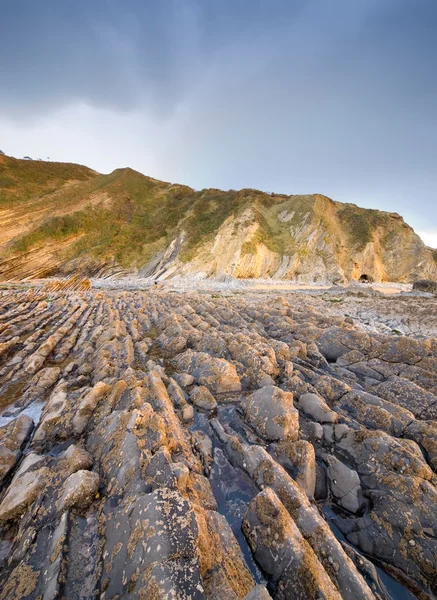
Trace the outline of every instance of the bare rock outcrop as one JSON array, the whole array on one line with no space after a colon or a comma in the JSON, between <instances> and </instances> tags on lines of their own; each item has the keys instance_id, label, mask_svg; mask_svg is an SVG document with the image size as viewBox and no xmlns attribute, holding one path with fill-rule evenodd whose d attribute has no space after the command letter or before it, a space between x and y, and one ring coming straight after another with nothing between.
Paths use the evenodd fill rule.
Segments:
<instances>
[{"instance_id":1,"label":"bare rock outcrop","mask_svg":"<svg viewBox=\"0 0 437 600\"><path fill-rule=\"evenodd\" d=\"M421 599L437 595L437 420L437 339L409 336L367 328L318 297L216 294L73 289L47 290L30 288L0 289L0 600L49 598L188 599L208 600L303 599L387 600L401 589ZM420 296L420 301L433 302L432 298Z\"/></svg>"}]
</instances>

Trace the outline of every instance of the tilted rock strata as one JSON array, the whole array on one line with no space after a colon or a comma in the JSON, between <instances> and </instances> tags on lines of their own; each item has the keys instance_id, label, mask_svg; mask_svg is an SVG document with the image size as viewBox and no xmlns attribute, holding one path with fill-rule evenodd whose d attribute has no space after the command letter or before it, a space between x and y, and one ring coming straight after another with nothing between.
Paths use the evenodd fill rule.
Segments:
<instances>
[{"instance_id":1,"label":"tilted rock strata","mask_svg":"<svg viewBox=\"0 0 437 600\"><path fill-rule=\"evenodd\" d=\"M2 155L0 164L0 280L18 280L78 274L103 278L130 274L165 278L195 274L203 277L228 276L239 278L268 278L297 280L302 282L395 281L437 280L437 252L425 245L399 214L359 208L355 205L336 202L320 194L304 195L271 194L252 189L222 191L215 189L194 190L186 186L162 182L129 169L118 169L108 175L101 175L81 166L50 162L19 160ZM75 288L86 290L89 283L77 280ZM61 289L64 285L58 281L49 285L52 290Z\"/></svg>"},{"instance_id":2,"label":"tilted rock strata","mask_svg":"<svg viewBox=\"0 0 437 600\"><path fill-rule=\"evenodd\" d=\"M0 599L74 598L195 598L238 600L271 597L279 599L378 599L387 597L370 558L399 574L403 583L429 597L437 593L437 425L435 414L437 398L437 341L369 333L346 319L288 299L217 298L202 294L78 291L30 291L0 291L1 397L0 444ZM336 538L332 514L347 543Z\"/></svg>"}]
</instances>

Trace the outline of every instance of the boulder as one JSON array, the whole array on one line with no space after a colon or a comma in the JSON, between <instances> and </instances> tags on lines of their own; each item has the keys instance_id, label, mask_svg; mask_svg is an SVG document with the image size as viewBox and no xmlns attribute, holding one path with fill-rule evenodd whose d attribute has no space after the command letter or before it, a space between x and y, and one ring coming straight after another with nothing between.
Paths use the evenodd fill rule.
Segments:
<instances>
[{"instance_id":1,"label":"boulder","mask_svg":"<svg viewBox=\"0 0 437 600\"><path fill-rule=\"evenodd\" d=\"M311 417L314 420L320 423L335 423L338 419L338 414L333 411L330 408L322 398L316 394L309 393L307 394L303 394L299 399L298 406L306 415Z\"/></svg>"},{"instance_id":2,"label":"boulder","mask_svg":"<svg viewBox=\"0 0 437 600\"><path fill-rule=\"evenodd\" d=\"M261 585L257 585L245 596L243 600L269 600L272 598L271 597L267 590L265 586Z\"/></svg>"},{"instance_id":3,"label":"boulder","mask_svg":"<svg viewBox=\"0 0 437 600\"><path fill-rule=\"evenodd\" d=\"M269 441L288 440L297 440L299 432L299 420L298 411L294 408L293 399L293 394L290 392L286 392L275 386L270 385L260 389L248 397L240 404L245 414L245 419L255 430L260 436Z\"/></svg>"},{"instance_id":4,"label":"boulder","mask_svg":"<svg viewBox=\"0 0 437 600\"><path fill-rule=\"evenodd\" d=\"M88 470L92 468L93 462L92 456L85 450L73 444L66 449L60 457L63 458L67 461L68 465L68 470L71 474L77 471L82 470Z\"/></svg>"},{"instance_id":5,"label":"boulder","mask_svg":"<svg viewBox=\"0 0 437 600\"><path fill-rule=\"evenodd\" d=\"M7 492L0 505L0 522L16 519L25 513L29 507L36 499L47 483L50 472L45 466L35 471L26 471L12 481Z\"/></svg>"},{"instance_id":6,"label":"boulder","mask_svg":"<svg viewBox=\"0 0 437 600\"><path fill-rule=\"evenodd\" d=\"M330 327L323 331L316 341L320 353L329 361L335 362L339 358L351 350L357 349L361 351L364 349L370 349L371 344L370 339L367 333L358 331L351 328L334 327Z\"/></svg>"},{"instance_id":7,"label":"boulder","mask_svg":"<svg viewBox=\"0 0 437 600\"><path fill-rule=\"evenodd\" d=\"M85 470L79 470L68 477L65 482L63 488L63 492L58 504L59 509L63 511L67 509L75 507L80 508L87 508L97 494L99 485L99 477L97 473Z\"/></svg>"},{"instance_id":8,"label":"boulder","mask_svg":"<svg viewBox=\"0 0 437 600\"><path fill-rule=\"evenodd\" d=\"M351 469L333 456L327 456L328 467L327 472L331 491L338 504L347 510L352 513L357 513L361 510L365 503L363 498L359 475L355 470Z\"/></svg>"},{"instance_id":9,"label":"boulder","mask_svg":"<svg viewBox=\"0 0 437 600\"><path fill-rule=\"evenodd\" d=\"M208 354L204 352L196 352L189 350L175 357L175 363L179 371L187 372L192 375L198 384L206 386L213 393L220 393L237 392L241 390L241 383L234 365L227 361L221 358L212 357Z\"/></svg>"},{"instance_id":10,"label":"boulder","mask_svg":"<svg viewBox=\"0 0 437 600\"><path fill-rule=\"evenodd\" d=\"M199 408L202 408L208 410L213 410L217 407L217 403L214 397L206 386L194 386L190 393L190 399L193 404Z\"/></svg>"},{"instance_id":11,"label":"boulder","mask_svg":"<svg viewBox=\"0 0 437 600\"><path fill-rule=\"evenodd\" d=\"M193 376L191 374L185 373L178 373L174 375L174 380L183 388L184 388L188 387L193 384L195 380Z\"/></svg>"},{"instance_id":12,"label":"boulder","mask_svg":"<svg viewBox=\"0 0 437 600\"><path fill-rule=\"evenodd\" d=\"M188 404L187 404L183 407L182 412L182 420L185 424L186 423L190 422L194 417L194 410L192 405Z\"/></svg>"}]
</instances>

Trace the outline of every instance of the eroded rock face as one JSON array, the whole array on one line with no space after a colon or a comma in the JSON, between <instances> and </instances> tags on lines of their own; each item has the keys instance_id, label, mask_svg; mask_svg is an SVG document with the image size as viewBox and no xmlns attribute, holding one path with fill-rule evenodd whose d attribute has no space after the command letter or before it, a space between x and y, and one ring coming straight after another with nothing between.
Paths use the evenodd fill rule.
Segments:
<instances>
[{"instance_id":1,"label":"eroded rock face","mask_svg":"<svg viewBox=\"0 0 437 600\"><path fill-rule=\"evenodd\" d=\"M256 190L195 190L182 185L166 183L143 175L131 169L119 169L106 176L80 165L39 161L37 169L34 162L1 155L3 181L0 226L0 277L2 281L69 275L69 280L55 280L46 284L46 293L84 291L90 288L88 277L121 277L139 273L148 277L168 278L173 275L187 275L192 279L214 276L224 280L231 277L288 279L293 281L342 283L351 279L363 281L411 281L437 278L435 254L405 222L399 214L366 209L338 202L321 194L305 195L270 194ZM55 214L61 217L73 213L82 221L91 210L96 210L99 217L89 222L80 245L72 244L68 230L48 239L47 244L22 244L29 234L35 239L47 239L46 222ZM108 244L107 231L114 223L114 211L121 197L130 199L123 223L123 244L110 245L102 256L101 249ZM144 197L161 210L149 212L141 241L141 255L151 257L145 265L133 257L131 248L138 245L137 224L131 215L142 214ZM170 324L159 331L161 349L172 352L173 343L183 348L188 341L184 335L166 334ZM154 232L166 231L157 249L155 237L147 235L147 230ZM17 197L27 199L31 190L31 204L16 201ZM200 205L204 208L200 217L197 210ZM274 243L278 237L283 241L280 245ZM16 241L11 252L11 240Z\"/></svg>"},{"instance_id":2,"label":"eroded rock face","mask_svg":"<svg viewBox=\"0 0 437 600\"><path fill-rule=\"evenodd\" d=\"M246 598L387 600L372 561L391 569L416 594L437 595L437 473L437 340L389 335L359 327L351 317L310 297L227 297L209 294L126 291L64 290L45 292L31 290L0 290L0 599L104 598L242 600ZM335 537L339 529L346 540Z\"/></svg>"}]
</instances>

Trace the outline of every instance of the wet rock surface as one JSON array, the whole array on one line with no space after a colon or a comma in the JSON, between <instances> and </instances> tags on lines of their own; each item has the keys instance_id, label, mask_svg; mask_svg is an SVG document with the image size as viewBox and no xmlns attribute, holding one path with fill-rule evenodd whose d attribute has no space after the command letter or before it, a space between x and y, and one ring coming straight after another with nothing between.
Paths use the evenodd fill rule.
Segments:
<instances>
[{"instance_id":1,"label":"wet rock surface","mask_svg":"<svg viewBox=\"0 0 437 600\"><path fill-rule=\"evenodd\" d=\"M363 326L338 310L321 310L321 302L303 302L301 297L228 297L207 293L33 289L0 291L0 599L211 599L359 599L434 598L437 594L437 339L390 335Z\"/></svg>"}]
</instances>

